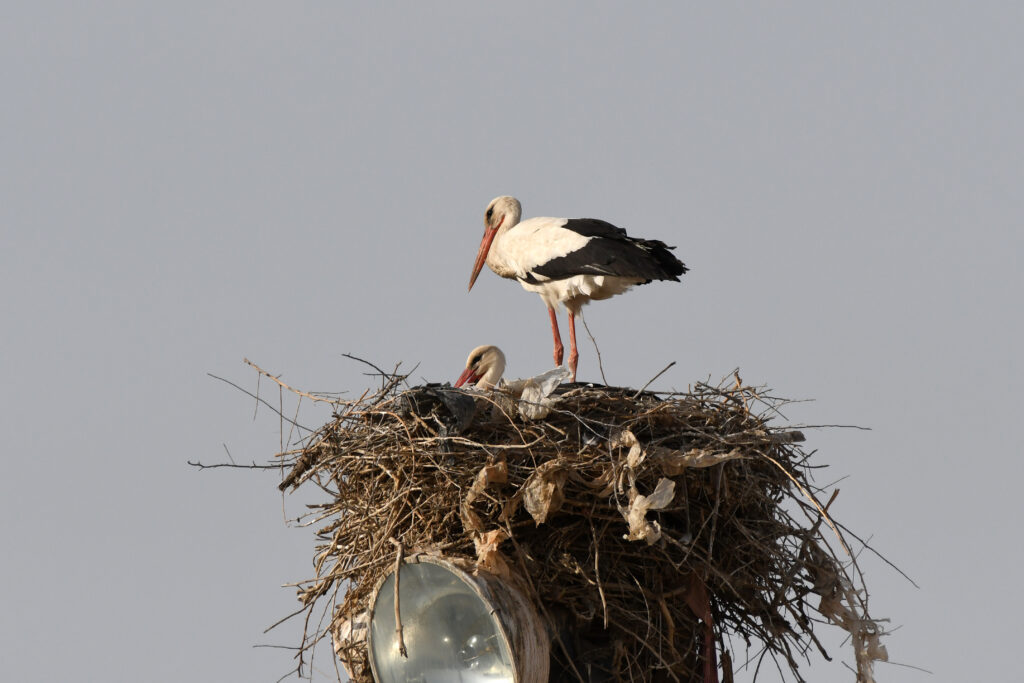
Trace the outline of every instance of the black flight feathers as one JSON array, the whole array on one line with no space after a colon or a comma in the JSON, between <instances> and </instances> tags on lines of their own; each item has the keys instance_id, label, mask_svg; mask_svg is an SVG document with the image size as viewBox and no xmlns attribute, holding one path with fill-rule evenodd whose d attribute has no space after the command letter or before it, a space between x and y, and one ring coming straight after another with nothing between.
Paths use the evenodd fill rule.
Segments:
<instances>
[{"instance_id":1,"label":"black flight feathers","mask_svg":"<svg viewBox=\"0 0 1024 683\"><path fill-rule=\"evenodd\" d=\"M666 280L679 281L679 276L688 271L687 267L669 251L673 248L658 240L648 240L629 237L624 230L602 220L586 218L582 219L569 219L563 227L590 238L582 248L534 267L523 280L529 284L538 284L545 280L561 280L577 275L606 275L641 279L645 283L654 280Z\"/></svg>"}]
</instances>

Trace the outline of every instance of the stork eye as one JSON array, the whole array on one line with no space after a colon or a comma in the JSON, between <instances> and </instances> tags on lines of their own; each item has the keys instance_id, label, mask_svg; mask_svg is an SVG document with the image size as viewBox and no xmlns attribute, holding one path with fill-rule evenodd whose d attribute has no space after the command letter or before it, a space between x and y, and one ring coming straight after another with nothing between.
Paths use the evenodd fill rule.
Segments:
<instances>
[{"instance_id":1,"label":"stork eye","mask_svg":"<svg viewBox=\"0 0 1024 683\"><path fill-rule=\"evenodd\" d=\"M486 213L486 218L489 219L492 217L493 213L493 207L489 207Z\"/></svg>"},{"instance_id":2,"label":"stork eye","mask_svg":"<svg viewBox=\"0 0 1024 683\"><path fill-rule=\"evenodd\" d=\"M478 354L471 359L470 366L474 366L478 365L481 360L482 356L482 354Z\"/></svg>"}]
</instances>

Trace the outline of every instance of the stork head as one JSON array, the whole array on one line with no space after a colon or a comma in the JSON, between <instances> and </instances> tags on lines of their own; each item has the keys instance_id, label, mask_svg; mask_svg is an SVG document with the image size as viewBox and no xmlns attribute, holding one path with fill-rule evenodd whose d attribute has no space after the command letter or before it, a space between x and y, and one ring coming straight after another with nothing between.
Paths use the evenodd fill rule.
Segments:
<instances>
[{"instance_id":1,"label":"stork head","mask_svg":"<svg viewBox=\"0 0 1024 683\"><path fill-rule=\"evenodd\" d=\"M485 213L485 230L474 265L468 289L471 290L486 260L487 255L493 241L498 233L499 229L507 230L517 224L521 217L521 206L518 200L510 196L500 196L490 202Z\"/></svg>"},{"instance_id":2,"label":"stork head","mask_svg":"<svg viewBox=\"0 0 1024 683\"><path fill-rule=\"evenodd\" d=\"M481 389L492 389L502 377L506 363L504 353L495 345L485 345L474 348L467 359L465 369L454 385L457 388L467 384L474 384Z\"/></svg>"}]
</instances>

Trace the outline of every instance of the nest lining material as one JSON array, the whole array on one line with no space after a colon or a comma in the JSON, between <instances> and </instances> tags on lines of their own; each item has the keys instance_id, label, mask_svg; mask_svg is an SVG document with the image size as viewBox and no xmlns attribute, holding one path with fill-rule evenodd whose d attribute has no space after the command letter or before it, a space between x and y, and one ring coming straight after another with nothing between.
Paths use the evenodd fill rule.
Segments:
<instances>
[{"instance_id":1,"label":"nest lining material","mask_svg":"<svg viewBox=\"0 0 1024 683\"><path fill-rule=\"evenodd\" d=\"M280 454L292 468L281 487L318 486L328 499L315 507L320 528L314 562L315 578L297 585L308 628L299 657L328 635L352 679L370 681L366 645L353 626L367 609L372 590L396 562L396 549L442 555L521 582L540 610L552 635L552 672L563 671L564 680L693 681L732 680L733 664L759 667L765 655L802 682L799 666L817 651L828 657L814 630L829 623L848 631L855 651L857 681L873 682L872 661L887 659L880 625L869 617L862 577L812 481L801 432L770 425L784 402L754 387L697 385L688 393L661 396L602 386L564 385L544 402L544 419L524 419L508 396L432 386L400 390L397 374L378 394L350 402L334 401L336 413L298 449ZM329 616L315 628L314 609Z\"/></svg>"}]
</instances>

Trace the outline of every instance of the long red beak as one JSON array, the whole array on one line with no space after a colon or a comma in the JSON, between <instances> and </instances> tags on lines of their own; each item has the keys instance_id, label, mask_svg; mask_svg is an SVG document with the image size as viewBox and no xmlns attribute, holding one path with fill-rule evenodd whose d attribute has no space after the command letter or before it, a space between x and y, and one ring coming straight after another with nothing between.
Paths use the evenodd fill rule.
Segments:
<instances>
[{"instance_id":1,"label":"long red beak","mask_svg":"<svg viewBox=\"0 0 1024 683\"><path fill-rule=\"evenodd\" d=\"M480 245L469 283L467 291L471 290L485 262L488 252L500 226L500 222L499 226L494 228L485 228L485 232Z\"/></svg>"},{"instance_id":2,"label":"long red beak","mask_svg":"<svg viewBox=\"0 0 1024 683\"><path fill-rule=\"evenodd\" d=\"M455 383L454 387L458 388L467 383L473 384L477 382L483 375L475 375L472 368L466 368Z\"/></svg>"}]
</instances>

